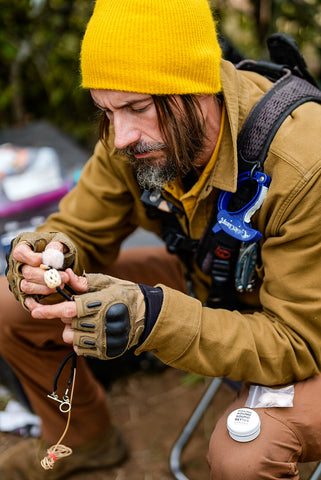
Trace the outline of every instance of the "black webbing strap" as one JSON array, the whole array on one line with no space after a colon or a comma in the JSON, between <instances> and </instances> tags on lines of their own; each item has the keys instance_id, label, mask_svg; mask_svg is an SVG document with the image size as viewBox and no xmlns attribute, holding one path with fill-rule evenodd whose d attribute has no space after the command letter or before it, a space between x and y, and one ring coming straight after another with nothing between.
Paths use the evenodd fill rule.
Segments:
<instances>
[{"instance_id":1,"label":"black webbing strap","mask_svg":"<svg viewBox=\"0 0 321 480\"><path fill-rule=\"evenodd\" d=\"M259 170L263 170L263 164L266 158L269 147L277 131L287 116L300 105L306 102L312 101L321 103L321 90L311 84L307 81L292 74L290 70L283 66L284 74L265 94L256 104L251 111L238 137L238 153L239 171L240 173L251 170L255 164Z\"/></svg>"},{"instance_id":2,"label":"black webbing strap","mask_svg":"<svg viewBox=\"0 0 321 480\"><path fill-rule=\"evenodd\" d=\"M210 276L212 280L205 306L220 308L236 308L237 302L236 293L234 287L234 272L240 246L240 242L238 240L222 231L215 234L211 231L203 240L207 247L207 255L203 258L203 262L201 266L202 271ZM202 247L204 250L205 246L203 243Z\"/></svg>"}]
</instances>

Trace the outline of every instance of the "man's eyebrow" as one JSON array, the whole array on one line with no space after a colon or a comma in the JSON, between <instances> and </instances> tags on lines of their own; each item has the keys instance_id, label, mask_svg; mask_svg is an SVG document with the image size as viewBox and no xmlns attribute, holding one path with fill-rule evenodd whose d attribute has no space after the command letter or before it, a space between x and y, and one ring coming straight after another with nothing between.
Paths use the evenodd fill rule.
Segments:
<instances>
[{"instance_id":1,"label":"man's eyebrow","mask_svg":"<svg viewBox=\"0 0 321 480\"><path fill-rule=\"evenodd\" d=\"M94 105L99 109L103 111L109 110L108 108L104 107L103 107L100 105L95 101L93 101Z\"/></svg>"},{"instance_id":2,"label":"man's eyebrow","mask_svg":"<svg viewBox=\"0 0 321 480\"><path fill-rule=\"evenodd\" d=\"M119 110L120 109L125 108L141 103L145 102L149 100L152 100L151 97L147 97L143 99L141 99L133 100L125 103L122 105L118 107L114 107L115 110ZM96 107L103 111L110 111L110 109L106 107L104 107L100 105L96 102L95 101L93 102Z\"/></svg>"}]
</instances>

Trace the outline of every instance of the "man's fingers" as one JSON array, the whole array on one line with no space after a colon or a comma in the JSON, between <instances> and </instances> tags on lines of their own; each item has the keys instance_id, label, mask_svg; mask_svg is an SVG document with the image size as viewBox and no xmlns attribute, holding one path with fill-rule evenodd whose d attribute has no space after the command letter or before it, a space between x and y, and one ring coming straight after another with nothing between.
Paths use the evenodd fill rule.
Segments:
<instances>
[{"instance_id":1,"label":"man's fingers","mask_svg":"<svg viewBox=\"0 0 321 480\"><path fill-rule=\"evenodd\" d=\"M21 271L25 279L30 282L37 283L45 284L44 278L44 274L45 270L41 268L34 267L29 265L23 265L21 269ZM61 278L61 282L64 283L68 282L69 278L69 276L63 271L59 270L59 274Z\"/></svg>"},{"instance_id":2,"label":"man's fingers","mask_svg":"<svg viewBox=\"0 0 321 480\"><path fill-rule=\"evenodd\" d=\"M67 248L67 247L60 242L58 241L52 241L47 244L46 249L56 249L64 253L66 252Z\"/></svg>"},{"instance_id":3,"label":"man's fingers","mask_svg":"<svg viewBox=\"0 0 321 480\"><path fill-rule=\"evenodd\" d=\"M65 273L67 274L69 279L66 281L74 291L81 293L86 292L88 289L88 282L87 278L83 276L79 276L74 273L72 269L68 268Z\"/></svg>"},{"instance_id":4,"label":"man's fingers","mask_svg":"<svg viewBox=\"0 0 321 480\"><path fill-rule=\"evenodd\" d=\"M28 309L31 311L38 306L39 306L39 304L35 299L31 297L27 297L24 302Z\"/></svg>"},{"instance_id":5,"label":"man's fingers","mask_svg":"<svg viewBox=\"0 0 321 480\"><path fill-rule=\"evenodd\" d=\"M27 282L38 284L45 284L44 279L44 270L40 268L34 266L26 265L26 264L22 266L21 271L22 274L24 278Z\"/></svg>"},{"instance_id":6,"label":"man's fingers","mask_svg":"<svg viewBox=\"0 0 321 480\"><path fill-rule=\"evenodd\" d=\"M73 342L74 334L74 330L69 326L71 325L66 325L64 328L63 332L62 337L65 343L67 343L72 344Z\"/></svg>"},{"instance_id":7,"label":"man's fingers","mask_svg":"<svg viewBox=\"0 0 321 480\"><path fill-rule=\"evenodd\" d=\"M29 264L30 265L35 267L39 266L42 262L42 253L39 253L33 252L29 245L25 243L22 243L17 245L13 252L13 256L15 260L20 262Z\"/></svg>"},{"instance_id":8,"label":"man's fingers","mask_svg":"<svg viewBox=\"0 0 321 480\"><path fill-rule=\"evenodd\" d=\"M39 268L32 267L28 265L24 265L21 270L24 277L20 283L20 288L22 292L32 295L36 294L43 295L48 295L53 293L53 289L48 287L44 279L44 275L45 271L43 269ZM59 270L59 274L61 278L61 286L68 281L69 277L65 272Z\"/></svg>"},{"instance_id":9,"label":"man's fingers","mask_svg":"<svg viewBox=\"0 0 321 480\"><path fill-rule=\"evenodd\" d=\"M20 287L21 291L29 295L49 295L53 293L53 290L46 286L41 284L29 282L24 279L22 279L20 283Z\"/></svg>"},{"instance_id":10,"label":"man's fingers","mask_svg":"<svg viewBox=\"0 0 321 480\"><path fill-rule=\"evenodd\" d=\"M70 315L75 316L76 314L76 306L74 302L66 302L62 304L53 305L49 306L44 306L38 303L35 299L31 297L27 297L25 300L25 304L30 310L33 317L38 318L48 318L48 319L60 317L62 321L66 323L62 336L64 341L69 344L73 343L74 332L70 325L71 320ZM67 314L67 317L63 317L63 314Z\"/></svg>"},{"instance_id":11,"label":"man's fingers","mask_svg":"<svg viewBox=\"0 0 321 480\"><path fill-rule=\"evenodd\" d=\"M29 296L25 301L25 305L29 308L33 317L39 319L43 318L50 319L59 318L64 320L71 319L77 315L77 310L75 302L71 301L68 301L57 304L51 305L42 305L38 303L32 298L33 302L29 302Z\"/></svg>"}]
</instances>

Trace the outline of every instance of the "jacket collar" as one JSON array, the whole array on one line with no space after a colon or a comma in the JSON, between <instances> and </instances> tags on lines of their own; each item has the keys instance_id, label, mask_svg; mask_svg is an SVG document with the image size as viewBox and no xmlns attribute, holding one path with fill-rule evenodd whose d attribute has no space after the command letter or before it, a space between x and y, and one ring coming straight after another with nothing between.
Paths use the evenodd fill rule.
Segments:
<instances>
[{"instance_id":1,"label":"jacket collar","mask_svg":"<svg viewBox=\"0 0 321 480\"><path fill-rule=\"evenodd\" d=\"M244 122L249 110L249 95L248 86L246 81L232 63L222 60L221 63L221 74L224 103L226 110L226 119L220 148L216 162L214 166L213 171L209 177L208 184L212 187L232 192L236 192L237 186L238 165L237 156L237 137L242 125ZM210 188L206 190L209 193Z\"/></svg>"}]
</instances>

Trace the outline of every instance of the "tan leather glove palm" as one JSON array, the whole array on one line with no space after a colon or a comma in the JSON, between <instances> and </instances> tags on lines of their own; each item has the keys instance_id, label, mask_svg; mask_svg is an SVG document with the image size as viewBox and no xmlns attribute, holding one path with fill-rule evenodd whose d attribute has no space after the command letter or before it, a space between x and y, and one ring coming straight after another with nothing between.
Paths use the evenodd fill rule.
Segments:
<instances>
[{"instance_id":1,"label":"tan leather glove palm","mask_svg":"<svg viewBox=\"0 0 321 480\"><path fill-rule=\"evenodd\" d=\"M77 307L77 318L72 319L72 327L74 331L74 344L78 347L77 351L78 355L90 356L106 360L118 357L125 353L128 349L137 344L144 329L145 321L145 302L143 293L137 284L101 274L87 274L89 288L87 293L73 296Z\"/></svg>"}]
</instances>

